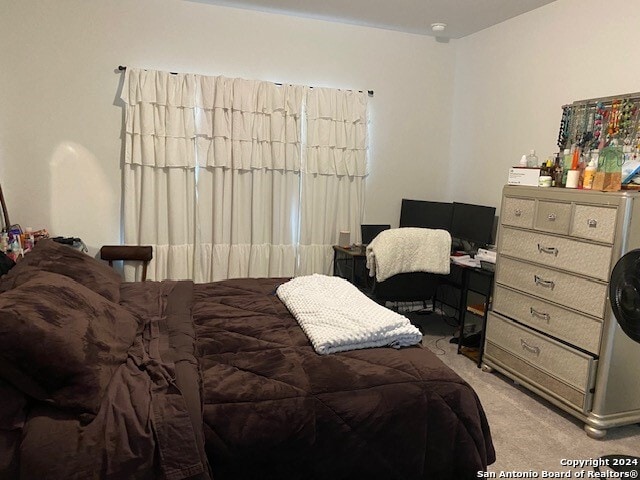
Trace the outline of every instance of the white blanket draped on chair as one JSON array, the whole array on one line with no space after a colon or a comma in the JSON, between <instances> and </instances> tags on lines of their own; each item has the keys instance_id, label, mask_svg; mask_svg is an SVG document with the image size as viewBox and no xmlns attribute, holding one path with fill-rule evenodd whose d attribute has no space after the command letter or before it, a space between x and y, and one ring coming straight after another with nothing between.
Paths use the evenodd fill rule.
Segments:
<instances>
[{"instance_id":1,"label":"white blanket draped on chair","mask_svg":"<svg viewBox=\"0 0 640 480\"><path fill-rule=\"evenodd\" d=\"M381 232L366 248L366 263L370 276L375 276L377 281L381 282L399 273L422 272L441 274L448 274L450 270L451 236L446 230L409 227L391 229Z\"/></svg>"}]
</instances>

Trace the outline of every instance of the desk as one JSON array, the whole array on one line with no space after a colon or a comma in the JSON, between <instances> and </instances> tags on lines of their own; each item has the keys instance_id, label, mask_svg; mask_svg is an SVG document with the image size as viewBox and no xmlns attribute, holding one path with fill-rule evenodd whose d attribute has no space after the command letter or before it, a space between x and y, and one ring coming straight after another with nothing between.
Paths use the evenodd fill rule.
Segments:
<instances>
[{"instance_id":1,"label":"desk","mask_svg":"<svg viewBox=\"0 0 640 480\"><path fill-rule=\"evenodd\" d=\"M461 275L460 296L460 300L458 308L458 320L460 331L457 350L458 354L462 354L476 361L478 367L481 366L484 344L484 339L488 313L490 305L493 287L494 272L480 268L463 266L451 263L451 267L460 269ZM482 318L479 348L475 348L463 346L466 315L470 307L467 305L469 291L473 291L484 296L484 307L481 312L473 312ZM478 279L480 284L485 284L483 289L471 287L471 283L474 278Z\"/></svg>"},{"instance_id":2,"label":"desk","mask_svg":"<svg viewBox=\"0 0 640 480\"><path fill-rule=\"evenodd\" d=\"M494 272L480 268L463 266L452 262L450 275L440 276L440 283L450 285L460 290L460 299L457 307L460 332L458 344L458 352L476 361L480 368L482 359L486 321L492 294ZM366 248L359 246L347 248L333 245L334 257L333 275L342 277L361 288L370 288L368 273L366 267ZM466 317L468 310L468 292L474 292L483 296L485 306L482 312L476 312L482 318L480 346L476 349L462 346Z\"/></svg>"},{"instance_id":3,"label":"desk","mask_svg":"<svg viewBox=\"0 0 640 480\"><path fill-rule=\"evenodd\" d=\"M368 273L366 267L366 248L361 246L353 246L348 248L335 245L333 247L334 252L333 275L347 279L353 284L357 286L366 288L368 287L367 280Z\"/></svg>"}]
</instances>

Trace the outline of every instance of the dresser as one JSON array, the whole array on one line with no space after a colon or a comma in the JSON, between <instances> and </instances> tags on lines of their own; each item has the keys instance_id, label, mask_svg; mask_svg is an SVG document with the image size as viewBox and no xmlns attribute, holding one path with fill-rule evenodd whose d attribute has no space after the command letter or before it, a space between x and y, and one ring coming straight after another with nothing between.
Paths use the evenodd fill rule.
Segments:
<instances>
[{"instance_id":1,"label":"dresser","mask_svg":"<svg viewBox=\"0 0 640 480\"><path fill-rule=\"evenodd\" d=\"M498 254L492 307L487 320L483 362L484 369L498 371L583 421L588 436L601 439L611 427L640 422L640 345L629 338L619 326L610 308L608 285L610 274L617 260L627 251L640 247L640 194L633 192L603 192L557 188L506 186L503 191L497 242Z\"/></svg>"}]
</instances>

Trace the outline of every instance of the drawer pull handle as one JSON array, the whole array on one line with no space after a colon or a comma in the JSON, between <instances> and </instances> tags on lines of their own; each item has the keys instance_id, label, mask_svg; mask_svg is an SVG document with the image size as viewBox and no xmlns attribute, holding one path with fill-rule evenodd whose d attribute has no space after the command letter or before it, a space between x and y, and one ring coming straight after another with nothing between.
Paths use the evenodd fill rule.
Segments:
<instances>
[{"instance_id":1,"label":"drawer pull handle","mask_svg":"<svg viewBox=\"0 0 640 480\"><path fill-rule=\"evenodd\" d=\"M550 322L550 316L548 313L544 313L536 311L533 307L530 307L530 313L532 317L536 317L540 318L544 320L548 323Z\"/></svg>"},{"instance_id":2,"label":"drawer pull handle","mask_svg":"<svg viewBox=\"0 0 640 480\"><path fill-rule=\"evenodd\" d=\"M557 218L555 213L550 213L547 218L548 218L549 221L555 221L556 219Z\"/></svg>"},{"instance_id":3,"label":"drawer pull handle","mask_svg":"<svg viewBox=\"0 0 640 480\"><path fill-rule=\"evenodd\" d=\"M555 286L555 282L543 279L537 275L534 275L534 280L535 284L553 290Z\"/></svg>"},{"instance_id":4,"label":"drawer pull handle","mask_svg":"<svg viewBox=\"0 0 640 480\"><path fill-rule=\"evenodd\" d=\"M588 219L587 222L588 227L591 228L596 228L597 226L597 220L593 219Z\"/></svg>"},{"instance_id":5,"label":"drawer pull handle","mask_svg":"<svg viewBox=\"0 0 640 480\"><path fill-rule=\"evenodd\" d=\"M514 213L516 217L520 217L522 214L522 210L520 209L515 209Z\"/></svg>"},{"instance_id":6,"label":"drawer pull handle","mask_svg":"<svg viewBox=\"0 0 640 480\"><path fill-rule=\"evenodd\" d=\"M538 347L532 346L528 344L522 339L521 340L521 345L523 349L528 351L536 355L537 356L539 356L540 352L540 348Z\"/></svg>"},{"instance_id":7,"label":"drawer pull handle","mask_svg":"<svg viewBox=\"0 0 640 480\"><path fill-rule=\"evenodd\" d=\"M543 253L552 254L557 257L559 252L557 248L553 247L544 247L539 244L538 245L538 249L539 253Z\"/></svg>"}]
</instances>

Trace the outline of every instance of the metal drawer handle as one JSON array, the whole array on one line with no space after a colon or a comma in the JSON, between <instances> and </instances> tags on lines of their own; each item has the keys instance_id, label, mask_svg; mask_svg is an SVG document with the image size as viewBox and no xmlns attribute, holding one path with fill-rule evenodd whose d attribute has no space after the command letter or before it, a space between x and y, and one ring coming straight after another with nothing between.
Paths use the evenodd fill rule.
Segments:
<instances>
[{"instance_id":1,"label":"metal drawer handle","mask_svg":"<svg viewBox=\"0 0 640 480\"><path fill-rule=\"evenodd\" d=\"M588 219L587 222L588 227L591 228L596 228L597 226L597 220L593 219Z\"/></svg>"},{"instance_id":2,"label":"metal drawer handle","mask_svg":"<svg viewBox=\"0 0 640 480\"><path fill-rule=\"evenodd\" d=\"M549 289L553 290L555 286L555 282L543 279L537 275L534 275L534 280L535 284L539 285L546 288L551 288Z\"/></svg>"},{"instance_id":3,"label":"metal drawer handle","mask_svg":"<svg viewBox=\"0 0 640 480\"><path fill-rule=\"evenodd\" d=\"M555 221L556 219L557 218L555 213L550 213L547 218L548 218L549 221Z\"/></svg>"},{"instance_id":4,"label":"metal drawer handle","mask_svg":"<svg viewBox=\"0 0 640 480\"><path fill-rule=\"evenodd\" d=\"M533 307L530 307L530 313L532 317L537 317L543 319L548 323L550 322L550 316L548 313L544 313L536 311Z\"/></svg>"},{"instance_id":5,"label":"metal drawer handle","mask_svg":"<svg viewBox=\"0 0 640 480\"><path fill-rule=\"evenodd\" d=\"M540 348L538 347L532 346L528 344L522 339L521 340L521 345L523 349L528 351L536 355L537 356L539 356L540 352Z\"/></svg>"},{"instance_id":6,"label":"metal drawer handle","mask_svg":"<svg viewBox=\"0 0 640 480\"><path fill-rule=\"evenodd\" d=\"M559 252L557 248L553 247L544 247L539 244L537 244L538 249L539 253L543 253L552 254L557 257Z\"/></svg>"},{"instance_id":7,"label":"metal drawer handle","mask_svg":"<svg viewBox=\"0 0 640 480\"><path fill-rule=\"evenodd\" d=\"M522 214L522 210L520 209L515 209L514 213L516 217L520 217Z\"/></svg>"}]
</instances>

